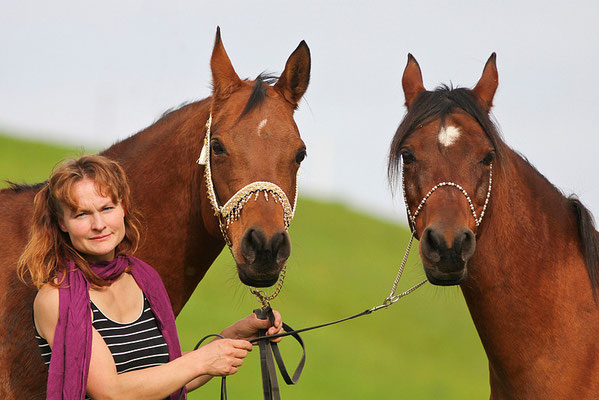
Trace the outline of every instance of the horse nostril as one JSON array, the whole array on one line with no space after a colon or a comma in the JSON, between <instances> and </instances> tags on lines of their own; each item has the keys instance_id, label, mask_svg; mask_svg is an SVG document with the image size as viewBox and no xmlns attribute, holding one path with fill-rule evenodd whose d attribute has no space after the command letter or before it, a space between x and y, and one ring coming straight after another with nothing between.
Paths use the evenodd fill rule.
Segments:
<instances>
[{"instance_id":1,"label":"horse nostril","mask_svg":"<svg viewBox=\"0 0 599 400\"><path fill-rule=\"evenodd\" d=\"M453 247L458 254L460 255L462 260L466 262L471 258L474 253L476 246L476 242L474 234L470 229L466 228L459 234L457 234L453 244Z\"/></svg>"},{"instance_id":2,"label":"horse nostril","mask_svg":"<svg viewBox=\"0 0 599 400\"><path fill-rule=\"evenodd\" d=\"M251 228L244 234L241 244L241 252L243 256L248 264L252 264L255 262L260 251L264 249L266 240L264 235L261 231Z\"/></svg>"},{"instance_id":3,"label":"horse nostril","mask_svg":"<svg viewBox=\"0 0 599 400\"><path fill-rule=\"evenodd\" d=\"M279 232L272 237L271 242L271 246L272 254L275 255L276 263L281 266L290 256L290 242L288 234L285 232Z\"/></svg>"},{"instance_id":4,"label":"horse nostril","mask_svg":"<svg viewBox=\"0 0 599 400\"><path fill-rule=\"evenodd\" d=\"M437 233L434 229L430 228L426 228L423 234L421 248L424 256L428 259L433 262L439 262L441 258L440 253L440 248L445 245L445 241L442 235Z\"/></svg>"}]
</instances>

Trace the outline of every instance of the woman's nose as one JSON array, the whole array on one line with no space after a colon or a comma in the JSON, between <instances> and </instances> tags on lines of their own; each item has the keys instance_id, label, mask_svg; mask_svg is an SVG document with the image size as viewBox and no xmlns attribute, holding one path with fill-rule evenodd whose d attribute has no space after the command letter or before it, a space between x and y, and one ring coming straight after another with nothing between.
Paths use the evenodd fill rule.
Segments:
<instances>
[{"instance_id":1,"label":"woman's nose","mask_svg":"<svg viewBox=\"0 0 599 400\"><path fill-rule=\"evenodd\" d=\"M94 213L92 217L92 228L93 230L102 231L105 227L106 225L102 216L100 213Z\"/></svg>"}]
</instances>

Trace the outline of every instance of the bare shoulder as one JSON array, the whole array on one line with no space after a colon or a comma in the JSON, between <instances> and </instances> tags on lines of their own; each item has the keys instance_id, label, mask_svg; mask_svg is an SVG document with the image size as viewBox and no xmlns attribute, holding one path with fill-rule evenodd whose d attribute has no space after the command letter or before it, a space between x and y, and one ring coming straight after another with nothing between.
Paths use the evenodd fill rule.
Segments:
<instances>
[{"instance_id":1,"label":"bare shoulder","mask_svg":"<svg viewBox=\"0 0 599 400\"><path fill-rule=\"evenodd\" d=\"M34 300L34 312L40 311L41 313L55 310L58 313L59 297L59 289L46 282L39 290Z\"/></svg>"},{"instance_id":2,"label":"bare shoulder","mask_svg":"<svg viewBox=\"0 0 599 400\"><path fill-rule=\"evenodd\" d=\"M41 336L45 338L50 343L49 339L53 339L56 326L58 321L59 311L59 289L49 284L44 284L39 290L34 300L33 308L34 310L34 319L36 327Z\"/></svg>"}]
</instances>

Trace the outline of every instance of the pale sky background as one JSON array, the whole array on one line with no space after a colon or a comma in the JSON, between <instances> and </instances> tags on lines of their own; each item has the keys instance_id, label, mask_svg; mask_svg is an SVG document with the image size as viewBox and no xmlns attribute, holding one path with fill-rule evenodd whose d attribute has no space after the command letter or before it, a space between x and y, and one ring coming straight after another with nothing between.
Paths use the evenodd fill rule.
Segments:
<instances>
[{"instance_id":1,"label":"pale sky background","mask_svg":"<svg viewBox=\"0 0 599 400\"><path fill-rule=\"evenodd\" d=\"M342 201L375 214L405 220L401 194L393 200L385 177L388 145L404 113L401 79L409 51L421 64L426 88L431 89L443 82L470 88L476 83L490 54L496 50L500 84L495 100L494 114L508 144L528 157L543 174L567 194L574 192L599 217L599 198L597 153L599 134L595 118L599 112L599 2L595 1L306 1L61 1L2 1L0 12L0 130L43 140L104 148L152 124L166 110L187 101L210 96L209 60L217 24L221 27L224 44L240 78L253 78L262 71L281 73L287 58L302 39L307 41L312 53L312 80L295 118L310 154L302 167L300 193Z\"/></svg>"}]
</instances>

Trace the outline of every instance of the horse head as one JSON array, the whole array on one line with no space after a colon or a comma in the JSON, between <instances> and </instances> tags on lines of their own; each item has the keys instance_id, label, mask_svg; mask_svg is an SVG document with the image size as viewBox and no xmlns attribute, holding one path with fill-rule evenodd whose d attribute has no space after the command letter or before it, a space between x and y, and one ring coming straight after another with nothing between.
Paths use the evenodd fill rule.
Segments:
<instances>
[{"instance_id":1,"label":"horse head","mask_svg":"<svg viewBox=\"0 0 599 400\"><path fill-rule=\"evenodd\" d=\"M291 247L287 229L294 211L297 194L297 171L306 154L306 149L293 118L293 114L309 83L311 58L308 46L303 40L289 58L281 77L272 85L274 79L260 75L253 82L240 79L234 69L222 43L218 29L211 59L213 86L211 115L207 128L207 138L202 156L211 176L206 176L207 195L211 200L213 208L223 207L222 213L216 213L220 223L220 229L215 235L223 234L236 262L239 278L245 284L258 287L272 286L277 280L280 272L290 254Z\"/></svg>"},{"instance_id":2,"label":"horse head","mask_svg":"<svg viewBox=\"0 0 599 400\"><path fill-rule=\"evenodd\" d=\"M441 87L429 92L424 87L420 68L413 56L409 55L402 81L407 112L394 137L391 148L389 170L392 180L401 172L404 195L409 222L415 235L419 240L419 251L428 281L438 285L454 285L463 282L468 276L467 263L475 253L477 235L491 196L493 165L495 158L501 154L501 145L496 130L489 117L489 113L498 82L494 53L487 62L482 75L474 89Z\"/></svg>"}]
</instances>

